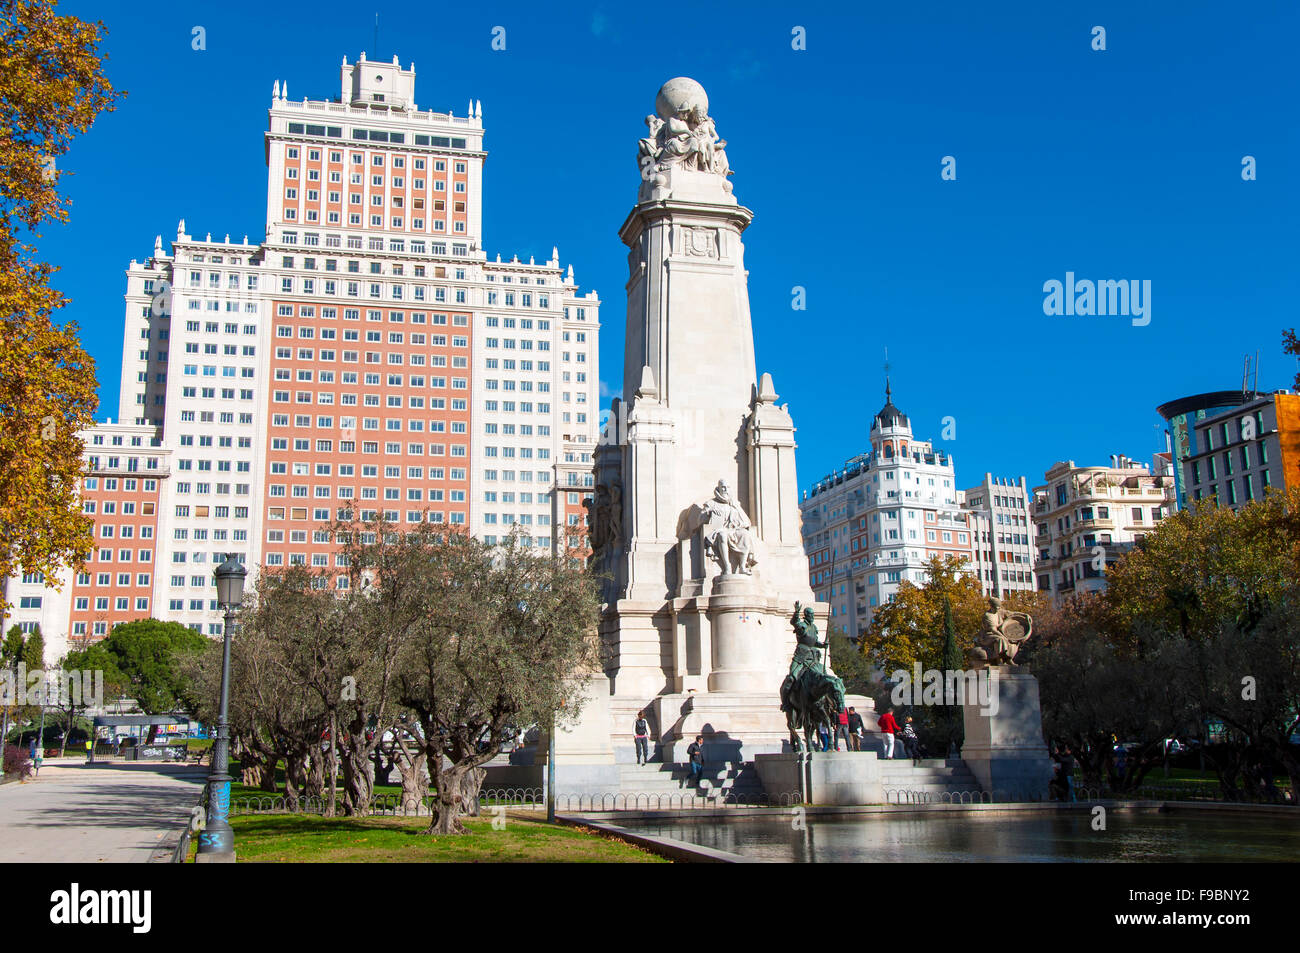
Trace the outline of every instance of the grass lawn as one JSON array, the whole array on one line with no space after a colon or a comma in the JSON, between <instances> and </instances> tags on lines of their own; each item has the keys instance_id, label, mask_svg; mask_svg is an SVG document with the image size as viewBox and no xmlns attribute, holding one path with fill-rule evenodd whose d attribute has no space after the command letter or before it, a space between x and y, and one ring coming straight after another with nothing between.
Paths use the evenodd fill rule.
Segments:
<instances>
[{"instance_id":1,"label":"grass lawn","mask_svg":"<svg viewBox=\"0 0 1300 953\"><path fill-rule=\"evenodd\" d=\"M466 818L467 835L438 837L423 835L429 818L326 818L310 815L251 815L231 817L239 862L379 863L394 862L545 862L651 863L666 862L663 858L628 843L569 826L556 825L508 811L504 830L492 830L492 818Z\"/></svg>"}]
</instances>

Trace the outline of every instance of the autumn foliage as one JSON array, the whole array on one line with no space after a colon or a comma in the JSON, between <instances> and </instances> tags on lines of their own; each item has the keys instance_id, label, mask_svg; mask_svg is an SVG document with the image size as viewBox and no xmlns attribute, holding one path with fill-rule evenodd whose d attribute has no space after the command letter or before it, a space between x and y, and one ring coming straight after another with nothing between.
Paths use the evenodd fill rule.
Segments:
<instances>
[{"instance_id":1,"label":"autumn foliage","mask_svg":"<svg viewBox=\"0 0 1300 953\"><path fill-rule=\"evenodd\" d=\"M69 200L59 193L58 157L66 153L74 136L86 131L100 111L111 108L117 95L102 74L102 58L97 51L103 27L58 14L49 0L0 0L0 578L21 570L45 573L52 581L59 566L81 564L92 549L92 521L82 513L77 493L83 466L83 446L77 432L92 424L97 402L94 363L81 345L75 323L58 324L57 313L66 300L49 282L57 268L38 259L35 245L42 223L67 221Z\"/></svg>"}]
</instances>

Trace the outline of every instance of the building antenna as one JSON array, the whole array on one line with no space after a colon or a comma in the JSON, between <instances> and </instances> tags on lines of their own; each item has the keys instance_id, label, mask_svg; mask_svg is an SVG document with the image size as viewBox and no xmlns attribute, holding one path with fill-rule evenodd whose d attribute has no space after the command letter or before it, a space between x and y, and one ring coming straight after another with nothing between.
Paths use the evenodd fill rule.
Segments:
<instances>
[{"instance_id":1,"label":"building antenna","mask_svg":"<svg viewBox=\"0 0 1300 953\"><path fill-rule=\"evenodd\" d=\"M375 12L374 35L374 39L372 51L372 56L377 60L379 57L378 45L379 39L379 13Z\"/></svg>"},{"instance_id":2,"label":"building antenna","mask_svg":"<svg viewBox=\"0 0 1300 953\"><path fill-rule=\"evenodd\" d=\"M1254 377L1252 389L1256 397L1258 394L1258 374L1259 354L1259 350L1257 349L1255 360Z\"/></svg>"}]
</instances>

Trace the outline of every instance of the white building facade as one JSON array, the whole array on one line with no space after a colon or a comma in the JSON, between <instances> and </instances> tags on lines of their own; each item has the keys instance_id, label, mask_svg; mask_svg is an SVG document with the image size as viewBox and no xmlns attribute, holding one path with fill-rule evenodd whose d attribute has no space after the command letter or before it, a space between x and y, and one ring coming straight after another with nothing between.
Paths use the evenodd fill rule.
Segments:
<instances>
[{"instance_id":1,"label":"white building facade","mask_svg":"<svg viewBox=\"0 0 1300 953\"><path fill-rule=\"evenodd\" d=\"M922 586L927 578L925 561L935 555L950 555L969 561L972 535L956 496L953 458L928 441L915 439L909 419L895 406L887 383L885 405L872 419L869 451L849 460L843 468L815 483L801 501L805 550L809 558L810 582L819 600L831 604L830 622L854 638L866 632L877 607L891 601L903 581Z\"/></svg>"}]
</instances>

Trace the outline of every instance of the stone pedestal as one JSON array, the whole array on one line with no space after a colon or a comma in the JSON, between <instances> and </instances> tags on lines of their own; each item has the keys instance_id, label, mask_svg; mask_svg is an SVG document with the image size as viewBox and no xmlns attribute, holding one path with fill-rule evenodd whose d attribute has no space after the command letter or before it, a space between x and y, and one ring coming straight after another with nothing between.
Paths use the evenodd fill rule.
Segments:
<instances>
[{"instance_id":1,"label":"stone pedestal","mask_svg":"<svg viewBox=\"0 0 1300 953\"><path fill-rule=\"evenodd\" d=\"M601 794L617 792L620 786L619 775L608 726L610 722L609 680L602 674L589 677L577 690L582 692L584 697L581 716L575 724L560 727L555 734L556 789L566 794ZM543 786L547 775L548 746L551 742L550 732L543 732L536 746L533 765L534 773L540 772Z\"/></svg>"},{"instance_id":2,"label":"stone pedestal","mask_svg":"<svg viewBox=\"0 0 1300 953\"><path fill-rule=\"evenodd\" d=\"M790 794L792 802L820 805L857 805L882 803L884 799L880 763L875 752L815 752L809 753L760 754L753 761L768 795L775 800Z\"/></svg>"},{"instance_id":3,"label":"stone pedestal","mask_svg":"<svg viewBox=\"0 0 1300 953\"><path fill-rule=\"evenodd\" d=\"M713 597L709 600L707 613L712 635L712 666L707 681L708 692L737 693L771 693L772 687L770 674L762 664L764 653L755 651L754 642L763 635L756 625L757 613L752 577L742 575L716 576L713 585Z\"/></svg>"},{"instance_id":4,"label":"stone pedestal","mask_svg":"<svg viewBox=\"0 0 1300 953\"><path fill-rule=\"evenodd\" d=\"M961 754L963 760L985 792L1020 797L1046 796L1052 775L1052 764L1044 739L1037 681L1031 674L1013 666L990 666L987 670L989 703L987 707L968 702L963 707L965 738ZM987 674L982 670L978 676L982 682Z\"/></svg>"}]
</instances>

